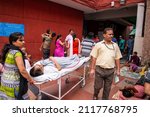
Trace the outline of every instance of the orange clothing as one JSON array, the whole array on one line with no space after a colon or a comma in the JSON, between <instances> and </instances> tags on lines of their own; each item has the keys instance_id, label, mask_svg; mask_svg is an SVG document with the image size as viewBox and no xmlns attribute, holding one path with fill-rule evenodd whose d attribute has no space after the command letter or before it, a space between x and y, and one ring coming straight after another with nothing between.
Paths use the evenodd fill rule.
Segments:
<instances>
[{"instance_id":1,"label":"orange clothing","mask_svg":"<svg viewBox=\"0 0 150 117\"><path fill-rule=\"evenodd\" d=\"M80 40L77 39L73 40L73 54L79 54L79 41Z\"/></svg>"}]
</instances>

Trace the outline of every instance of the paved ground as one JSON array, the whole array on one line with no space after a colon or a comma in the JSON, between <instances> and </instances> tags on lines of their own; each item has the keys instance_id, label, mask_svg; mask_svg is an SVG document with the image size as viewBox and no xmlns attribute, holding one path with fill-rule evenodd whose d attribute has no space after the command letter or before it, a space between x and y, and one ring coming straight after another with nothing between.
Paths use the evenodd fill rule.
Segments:
<instances>
[{"instance_id":1,"label":"paved ground","mask_svg":"<svg viewBox=\"0 0 150 117\"><path fill-rule=\"evenodd\" d=\"M80 85L75 88L63 98L61 99L64 100L92 100L93 93L93 89L94 79L92 78L88 78L88 76L87 74L86 83L84 87L80 87L82 86ZM120 77L119 80L119 82L115 83L113 82L111 89L111 90L110 94L109 99L112 100L112 96L119 90L117 89L123 88L125 86L129 85L133 85L134 81L135 82L137 81L134 79L122 77ZM43 85L42 86L41 88L48 93L51 93L57 96L58 96L58 86L56 81L52 81L54 82L47 83ZM77 82L78 82L79 79L74 77L75 78L71 77L73 78L69 78L69 83L64 82L66 81L65 79L67 78L62 79L62 94L63 94L69 89ZM49 100L54 99L54 98L47 96L43 94L42 95L42 100ZM30 98L34 100L35 98L36 100L36 97L30 90L29 92ZM102 89L101 92L99 94L99 99L101 99L102 95Z\"/></svg>"},{"instance_id":2,"label":"paved ground","mask_svg":"<svg viewBox=\"0 0 150 117\"><path fill-rule=\"evenodd\" d=\"M81 87L81 85L79 85L75 88L72 91L62 98L62 100L92 100L93 94L94 90L93 92L94 79L92 78L88 78L88 74L86 72L86 83L84 87ZM113 81L109 98L111 100L115 100L112 98L115 93L120 89L124 88L124 86L134 85L137 80L136 79L124 77L120 76L119 78L119 82L116 83ZM54 82L47 83L41 86L42 90L43 90L48 93L50 93L56 96L58 96L58 88L57 81L52 81ZM75 77L73 77L69 79L69 83L64 82L66 81L64 77L62 80L62 94L63 94L69 90L67 89L71 89L73 85L79 81L79 79ZM42 96L41 100L53 100L55 99L49 96L44 95L46 94L42 94ZM35 100L37 98L29 89L29 95L31 100ZM121 62L121 67L123 67L123 65L126 61L126 56L124 56L122 60L121 58L120 64ZM102 89L99 94L99 100L101 99L102 95L102 93L103 89ZM32 88L34 92L38 92L37 89ZM82 76L83 75L82 72L83 68L80 72ZM74 74L77 75L79 74Z\"/></svg>"}]
</instances>

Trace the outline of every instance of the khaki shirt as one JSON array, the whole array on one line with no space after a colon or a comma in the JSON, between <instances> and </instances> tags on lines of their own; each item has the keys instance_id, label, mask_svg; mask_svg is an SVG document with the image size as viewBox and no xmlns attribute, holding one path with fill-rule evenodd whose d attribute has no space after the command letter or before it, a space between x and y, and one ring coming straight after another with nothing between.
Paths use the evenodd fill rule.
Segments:
<instances>
[{"instance_id":1,"label":"khaki shirt","mask_svg":"<svg viewBox=\"0 0 150 117\"><path fill-rule=\"evenodd\" d=\"M96 65L97 65L103 68L114 68L115 66L115 60L122 58L122 56L119 48L117 44L113 42L111 43L113 44L106 44L104 40L102 41L97 43L93 49L92 50L90 54L91 56L97 59L96 61Z\"/></svg>"}]
</instances>

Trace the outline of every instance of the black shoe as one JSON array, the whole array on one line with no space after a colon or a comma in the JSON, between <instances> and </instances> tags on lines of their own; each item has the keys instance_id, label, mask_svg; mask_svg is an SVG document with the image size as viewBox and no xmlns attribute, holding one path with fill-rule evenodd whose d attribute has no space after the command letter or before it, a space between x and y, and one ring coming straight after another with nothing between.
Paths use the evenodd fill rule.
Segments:
<instances>
[{"instance_id":1,"label":"black shoe","mask_svg":"<svg viewBox=\"0 0 150 117\"><path fill-rule=\"evenodd\" d=\"M93 100L98 100L98 96L93 96Z\"/></svg>"}]
</instances>

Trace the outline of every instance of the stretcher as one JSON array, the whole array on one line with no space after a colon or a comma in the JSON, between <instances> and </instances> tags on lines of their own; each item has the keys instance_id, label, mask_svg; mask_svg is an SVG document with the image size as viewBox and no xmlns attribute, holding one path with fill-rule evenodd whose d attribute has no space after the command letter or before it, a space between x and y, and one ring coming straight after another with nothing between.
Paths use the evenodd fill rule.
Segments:
<instances>
[{"instance_id":1,"label":"stretcher","mask_svg":"<svg viewBox=\"0 0 150 117\"><path fill-rule=\"evenodd\" d=\"M60 71L57 72L57 74L51 74L51 77L50 74L46 74L41 76L41 77L36 79L35 77L36 82L37 81L34 85L38 88L38 94L37 99L41 99L42 98L42 94L46 94L44 95L49 96L55 99L56 99L60 100L70 92L76 87L79 85L81 85L81 87L84 87L85 86L85 82L86 70L89 63L89 59L91 58L88 57L82 57L78 60L80 61L73 67L68 69L69 68L65 69L65 68ZM44 85L48 83L50 84L51 82L55 81L57 82L58 89L57 96L56 94L52 94L43 89L42 85ZM73 84L73 86L64 93L62 93L62 79L65 79L65 82L68 83L68 79L72 79L70 78L79 78L79 80ZM50 88L51 87L49 86L50 89L48 90L54 90ZM81 73L78 73L79 72ZM78 75L79 74L81 75Z\"/></svg>"}]
</instances>

